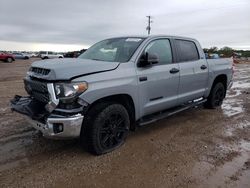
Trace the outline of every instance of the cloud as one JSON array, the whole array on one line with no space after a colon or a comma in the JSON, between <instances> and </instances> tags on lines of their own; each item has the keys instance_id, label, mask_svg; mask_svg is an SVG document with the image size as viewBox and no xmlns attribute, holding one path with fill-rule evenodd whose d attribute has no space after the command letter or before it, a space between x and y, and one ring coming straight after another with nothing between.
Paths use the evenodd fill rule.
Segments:
<instances>
[{"instance_id":1,"label":"cloud","mask_svg":"<svg viewBox=\"0 0 250 188\"><path fill-rule=\"evenodd\" d=\"M130 0L123 1L111 0L102 1L100 0L76 0L72 1L64 0L56 0L52 1L46 0L24 0L20 1L12 0L2 0L0 8L0 49L8 47L15 48L14 42L22 44L24 48L31 43L37 44L42 43L88 46L102 39L114 36L125 35L146 35L146 15L153 15L152 34L166 34L187 36L197 38L205 47L210 46L233 46L250 48L250 26L249 22L250 18L250 2L247 0L240 0L236 1L230 0L191 0L187 1L183 0L151 0L147 1L141 0L134 1ZM13 43L8 45L8 41Z\"/></svg>"}]
</instances>

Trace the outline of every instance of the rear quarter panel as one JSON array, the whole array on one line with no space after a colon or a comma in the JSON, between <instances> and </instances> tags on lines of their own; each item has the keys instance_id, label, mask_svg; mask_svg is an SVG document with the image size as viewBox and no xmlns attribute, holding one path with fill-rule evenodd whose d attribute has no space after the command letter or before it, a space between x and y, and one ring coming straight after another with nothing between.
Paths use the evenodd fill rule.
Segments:
<instances>
[{"instance_id":1,"label":"rear quarter panel","mask_svg":"<svg viewBox=\"0 0 250 188\"><path fill-rule=\"evenodd\" d=\"M227 86L229 85L232 80L233 76L232 70L233 60L230 58L225 58L221 59L207 59L208 64L209 68L209 76L208 85L208 89L205 95L206 98L209 94L212 87L213 83L217 76L222 75L226 75L227 77Z\"/></svg>"}]
</instances>

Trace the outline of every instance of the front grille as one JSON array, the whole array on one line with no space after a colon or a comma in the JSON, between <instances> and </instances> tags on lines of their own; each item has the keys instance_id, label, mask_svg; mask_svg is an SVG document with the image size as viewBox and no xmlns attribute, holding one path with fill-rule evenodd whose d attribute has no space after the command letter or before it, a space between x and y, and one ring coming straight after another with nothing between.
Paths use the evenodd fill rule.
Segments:
<instances>
[{"instance_id":1,"label":"front grille","mask_svg":"<svg viewBox=\"0 0 250 188\"><path fill-rule=\"evenodd\" d=\"M31 67L30 71L35 73L38 74L43 75L47 75L51 72L49 71L51 70L42 68L35 67Z\"/></svg>"},{"instance_id":2,"label":"front grille","mask_svg":"<svg viewBox=\"0 0 250 188\"><path fill-rule=\"evenodd\" d=\"M32 80L28 78L26 79L24 79L25 90L26 90L28 94L29 94L37 100L44 103L48 103L50 99L47 87L47 83L35 80Z\"/></svg>"}]
</instances>

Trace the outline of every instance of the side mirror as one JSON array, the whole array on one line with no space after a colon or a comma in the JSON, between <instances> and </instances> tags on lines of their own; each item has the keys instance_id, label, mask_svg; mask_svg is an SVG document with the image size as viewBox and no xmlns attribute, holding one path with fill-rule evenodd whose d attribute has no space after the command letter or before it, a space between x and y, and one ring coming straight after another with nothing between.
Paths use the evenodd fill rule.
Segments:
<instances>
[{"instance_id":1,"label":"side mirror","mask_svg":"<svg viewBox=\"0 0 250 188\"><path fill-rule=\"evenodd\" d=\"M153 65L151 64L155 64L159 63L159 59L157 55L155 54L151 54L147 52L143 54L142 55L140 58L138 65L138 67L145 67Z\"/></svg>"}]
</instances>

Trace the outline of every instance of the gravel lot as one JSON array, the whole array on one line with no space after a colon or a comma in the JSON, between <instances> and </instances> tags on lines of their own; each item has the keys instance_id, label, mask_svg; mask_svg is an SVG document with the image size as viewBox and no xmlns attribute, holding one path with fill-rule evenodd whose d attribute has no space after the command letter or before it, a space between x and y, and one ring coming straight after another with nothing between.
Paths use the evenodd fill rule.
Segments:
<instances>
[{"instance_id":1,"label":"gravel lot","mask_svg":"<svg viewBox=\"0 0 250 188\"><path fill-rule=\"evenodd\" d=\"M131 133L123 147L111 153L97 157L89 154L80 147L78 140L68 141L57 141L45 139L35 130L28 125L23 117L16 113L10 112L9 101L15 94L25 95L22 80L33 60L18 60L11 64L0 62L0 187L116 187L217 187L250 187L250 90L250 63L236 64L235 82L233 88L229 90L225 101L220 109L210 110L199 107L181 113L166 119L139 129Z\"/></svg>"}]
</instances>

